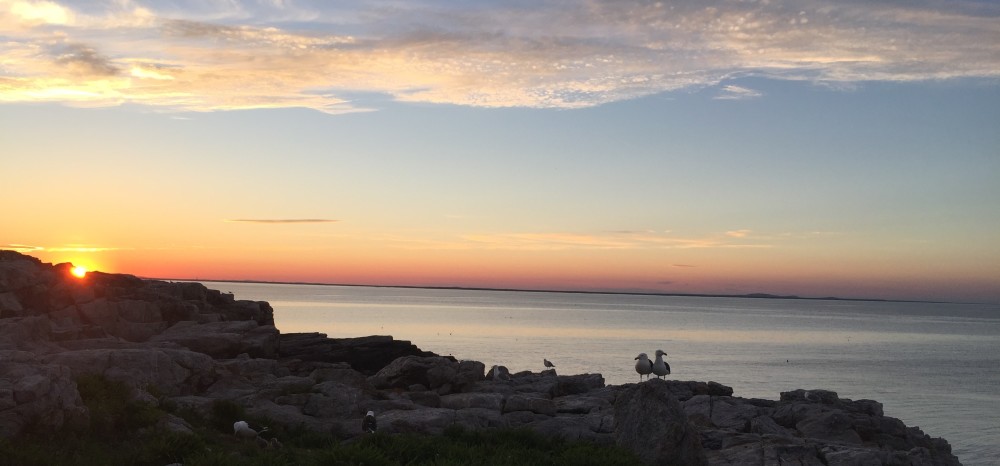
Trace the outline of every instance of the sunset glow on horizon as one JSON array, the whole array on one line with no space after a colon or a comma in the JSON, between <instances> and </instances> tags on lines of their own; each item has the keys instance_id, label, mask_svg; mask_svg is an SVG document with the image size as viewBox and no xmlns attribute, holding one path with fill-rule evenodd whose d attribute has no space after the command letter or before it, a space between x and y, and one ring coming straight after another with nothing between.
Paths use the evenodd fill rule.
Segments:
<instances>
[{"instance_id":1,"label":"sunset glow on horizon","mask_svg":"<svg viewBox=\"0 0 1000 466\"><path fill-rule=\"evenodd\" d=\"M454 4L450 2L201 2L0 0L0 167L5 175L0 202L0 248L95 270L158 278L679 293L794 295L1000 303L1000 20L1000 4L991 1L863 2L759 1L581 2L575 11L557 2Z\"/></svg>"}]
</instances>

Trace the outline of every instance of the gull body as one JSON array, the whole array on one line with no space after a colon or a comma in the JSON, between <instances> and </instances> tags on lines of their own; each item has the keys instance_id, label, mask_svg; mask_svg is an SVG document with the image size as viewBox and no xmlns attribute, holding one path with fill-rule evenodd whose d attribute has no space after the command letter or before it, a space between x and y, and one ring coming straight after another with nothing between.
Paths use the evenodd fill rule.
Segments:
<instances>
[{"instance_id":1,"label":"gull body","mask_svg":"<svg viewBox=\"0 0 1000 466\"><path fill-rule=\"evenodd\" d=\"M377 423L374 411L368 411L365 416L362 422L362 432L373 434L377 431Z\"/></svg>"},{"instance_id":2,"label":"gull body","mask_svg":"<svg viewBox=\"0 0 1000 466\"><path fill-rule=\"evenodd\" d=\"M263 433L269 429L266 427L262 428L259 432L251 428L246 421L238 421L233 424L234 434L238 437L242 439L257 439L260 433Z\"/></svg>"},{"instance_id":3,"label":"gull body","mask_svg":"<svg viewBox=\"0 0 1000 466\"><path fill-rule=\"evenodd\" d=\"M543 358L543 363L546 368L553 368L555 367L553 363L548 360Z\"/></svg>"},{"instance_id":4,"label":"gull body","mask_svg":"<svg viewBox=\"0 0 1000 466\"><path fill-rule=\"evenodd\" d=\"M653 370L653 363L649 359L646 353L641 353L634 359L637 360L635 366L635 371L639 374L640 379L640 383L642 380L642 376L644 375L648 376Z\"/></svg>"},{"instance_id":5,"label":"gull body","mask_svg":"<svg viewBox=\"0 0 1000 466\"><path fill-rule=\"evenodd\" d=\"M655 353L655 360L652 366L652 372L659 378L663 376L669 375L671 373L669 364L663 360L663 356L667 356L667 353L659 349Z\"/></svg>"}]
</instances>

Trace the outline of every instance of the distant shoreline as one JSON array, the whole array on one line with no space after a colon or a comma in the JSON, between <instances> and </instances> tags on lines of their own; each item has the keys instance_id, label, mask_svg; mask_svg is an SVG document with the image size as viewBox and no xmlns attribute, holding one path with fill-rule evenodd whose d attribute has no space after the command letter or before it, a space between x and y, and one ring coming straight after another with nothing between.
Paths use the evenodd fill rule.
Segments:
<instances>
[{"instance_id":1,"label":"distant shoreline","mask_svg":"<svg viewBox=\"0 0 1000 466\"><path fill-rule=\"evenodd\" d=\"M269 281L261 280L243 280L141 277L148 279L157 280L199 282L289 285L331 286L353 287L441 290L546 293L647 296L682 297L715 298L736 298L759 299L827 301L864 302L928 303L933 304L978 304L976 303L961 303L942 301L910 300L869 298L815 297L805 297L794 295L777 295L765 293L733 294L685 293L628 291L569 290L547 289L534 289L478 287L444 286L390 285L356 284L338 283Z\"/></svg>"}]
</instances>

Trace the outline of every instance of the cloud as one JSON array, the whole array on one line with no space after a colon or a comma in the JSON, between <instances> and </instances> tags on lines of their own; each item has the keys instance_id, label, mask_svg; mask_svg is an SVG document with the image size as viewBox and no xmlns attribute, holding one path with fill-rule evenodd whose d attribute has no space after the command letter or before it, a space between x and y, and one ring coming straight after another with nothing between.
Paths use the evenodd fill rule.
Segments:
<instances>
[{"instance_id":1,"label":"cloud","mask_svg":"<svg viewBox=\"0 0 1000 466\"><path fill-rule=\"evenodd\" d=\"M6 244L8 245L3 245L0 249L12 250L23 253L41 250L44 250L45 248L38 246L34 246L18 244Z\"/></svg>"},{"instance_id":2,"label":"cloud","mask_svg":"<svg viewBox=\"0 0 1000 466\"><path fill-rule=\"evenodd\" d=\"M362 102L349 101L342 96L373 92L404 102L425 102L484 107L579 108L682 89L703 89L743 76L809 81L840 88L870 81L902 81L1000 77L1000 4L993 2L905 2L891 1L802 2L698 0L653 3L642 0L592 0L575 3L573 8L552 0L493 4L416 1L388 4L319 2L306 6L290 1L148 2L125 0L96 3L0 0L0 102L50 101L81 105L117 105L131 103L180 111L208 111L302 106L333 114L371 110ZM763 97L759 91L731 84L721 87L720 99Z\"/></svg>"},{"instance_id":3,"label":"cloud","mask_svg":"<svg viewBox=\"0 0 1000 466\"><path fill-rule=\"evenodd\" d=\"M83 245L69 245L65 246L38 248L50 252L69 252L88 253L112 251L127 249L130 248L93 246Z\"/></svg>"},{"instance_id":4,"label":"cloud","mask_svg":"<svg viewBox=\"0 0 1000 466\"><path fill-rule=\"evenodd\" d=\"M747 236L751 233L751 230L745 229L739 230L732 230L725 233L726 236L734 238L743 238Z\"/></svg>"},{"instance_id":5,"label":"cloud","mask_svg":"<svg viewBox=\"0 0 1000 466\"><path fill-rule=\"evenodd\" d=\"M713 99L722 100L740 100L760 97L764 94L758 91L744 87L733 85L725 85L720 91L720 93Z\"/></svg>"},{"instance_id":6,"label":"cloud","mask_svg":"<svg viewBox=\"0 0 1000 466\"><path fill-rule=\"evenodd\" d=\"M773 244L756 242L752 243L741 242L741 237L732 235L728 232L722 235L716 234L699 237L676 237L666 233L658 233L650 231L636 232L623 231L598 234L554 233L515 233L466 235L461 238L475 246L495 249L538 250L595 249L695 249L718 248L772 248Z\"/></svg>"},{"instance_id":7,"label":"cloud","mask_svg":"<svg viewBox=\"0 0 1000 466\"><path fill-rule=\"evenodd\" d=\"M695 265L681 264L672 264L672 267L679 268L692 268L696 267Z\"/></svg>"},{"instance_id":8,"label":"cloud","mask_svg":"<svg viewBox=\"0 0 1000 466\"><path fill-rule=\"evenodd\" d=\"M271 224L293 224L316 223L330 223L337 222L340 220L328 219L227 219L226 222L239 223L248 223Z\"/></svg>"}]
</instances>

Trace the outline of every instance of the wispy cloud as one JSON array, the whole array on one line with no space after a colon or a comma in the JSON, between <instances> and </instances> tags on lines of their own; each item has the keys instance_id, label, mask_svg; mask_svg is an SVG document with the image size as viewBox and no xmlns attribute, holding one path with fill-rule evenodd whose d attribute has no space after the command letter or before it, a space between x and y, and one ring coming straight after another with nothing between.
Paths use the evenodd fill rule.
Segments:
<instances>
[{"instance_id":1,"label":"wispy cloud","mask_svg":"<svg viewBox=\"0 0 1000 466\"><path fill-rule=\"evenodd\" d=\"M247 223L270 224L293 224L316 223L330 223L337 222L340 220L330 219L227 219L226 222L237 223Z\"/></svg>"},{"instance_id":2,"label":"wispy cloud","mask_svg":"<svg viewBox=\"0 0 1000 466\"><path fill-rule=\"evenodd\" d=\"M744 87L733 85L726 85L720 89L720 93L713 99L722 100L739 100L750 99L760 97L763 95L761 92Z\"/></svg>"},{"instance_id":3,"label":"wispy cloud","mask_svg":"<svg viewBox=\"0 0 1000 466\"><path fill-rule=\"evenodd\" d=\"M98 246L75 244L56 246L43 246L14 244L0 245L0 249L7 249L22 252L34 252L38 251L53 252L67 252L90 253L121 250L129 248L116 247Z\"/></svg>"},{"instance_id":4,"label":"wispy cloud","mask_svg":"<svg viewBox=\"0 0 1000 466\"><path fill-rule=\"evenodd\" d=\"M626 232L595 234L555 233L515 233L467 235L461 239L480 247L499 249L544 250L587 249L689 249L714 248L772 248L774 244L758 241L750 242L729 234L714 234L701 237L677 237L668 233L646 232Z\"/></svg>"},{"instance_id":5,"label":"wispy cloud","mask_svg":"<svg viewBox=\"0 0 1000 466\"><path fill-rule=\"evenodd\" d=\"M1000 76L1000 4L995 2L891 1L852 2L708 1L647 2L640 0L589 0L570 7L552 0L522 3L472 4L418 0L393 4L317 2L307 6L285 1L156 2L135 0L91 2L0 0L0 102L52 101L78 105L142 104L181 112L306 106L329 114L369 110L364 103L349 101L342 96L359 91L387 95L399 101L443 103L484 107L540 107L577 108L680 89L701 89L744 75L810 81L838 86L871 81L899 81ZM718 99L761 97L760 91L726 84Z\"/></svg>"},{"instance_id":6,"label":"wispy cloud","mask_svg":"<svg viewBox=\"0 0 1000 466\"><path fill-rule=\"evenodd\" d=\"M24 253L36 251L45 249L43 247L37 246L26 245L18 244L8 244L0 246L0 250L1 249L11 250Z\"/></svg>"}]
</instances>

